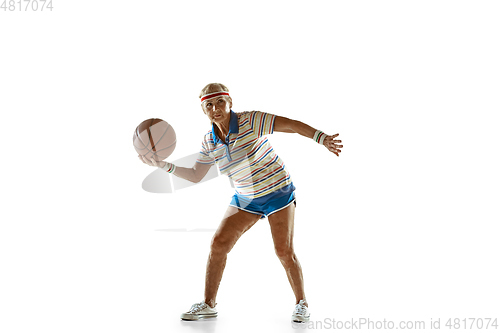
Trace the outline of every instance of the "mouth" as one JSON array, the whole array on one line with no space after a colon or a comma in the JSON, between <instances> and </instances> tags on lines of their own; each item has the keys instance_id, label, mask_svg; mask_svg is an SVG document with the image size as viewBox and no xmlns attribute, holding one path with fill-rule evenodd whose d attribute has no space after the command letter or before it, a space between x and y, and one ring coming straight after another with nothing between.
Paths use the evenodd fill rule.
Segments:
<instances>
[{"instance_id":1,"label":"mouth","mask_svg":"<svg viewBox=\"0 0 500 333\"><path fill-rule=\"evenodd\" d=\"M220 118L222 116L220 115L214 115L213 118L216 119Z\"/></svg>"}]
</instances>

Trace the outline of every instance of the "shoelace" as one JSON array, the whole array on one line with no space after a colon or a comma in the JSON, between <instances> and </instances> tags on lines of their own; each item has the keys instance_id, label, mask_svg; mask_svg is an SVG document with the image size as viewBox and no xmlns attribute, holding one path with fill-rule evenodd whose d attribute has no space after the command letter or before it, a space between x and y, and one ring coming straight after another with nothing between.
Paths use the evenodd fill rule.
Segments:
<instances>
[{"instance_id":1,"label":"shoelace","mask_svg":"<svg viewBox=\"0 0 500 333\"><path fill-rule=\"evenodd\" d=\"M195 313L200 311L206 308L207 306L207 304L203 302L199 302L201 303L197 303L193 305L192 305L191 309L187 312L191 313Z\"/></svg>"},{"instance_id":2,"label":"shoelace","mask_svg":"<svg viewBox=\"0 0 500 333\"><path fill-rule=\"evenodd\" d=\"M297 304L294 311L294 315L305 315L307 308L305 305Z\"/></svg>"}]
</instances>

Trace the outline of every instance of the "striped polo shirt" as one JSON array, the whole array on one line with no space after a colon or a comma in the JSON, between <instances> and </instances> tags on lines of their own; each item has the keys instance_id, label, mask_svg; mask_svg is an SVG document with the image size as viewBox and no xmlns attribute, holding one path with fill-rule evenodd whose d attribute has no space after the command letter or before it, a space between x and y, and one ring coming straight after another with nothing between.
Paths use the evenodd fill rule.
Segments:
<instances>
[{"instance_id":1,"label":"striped polo shirt","mask_svg":"<svg viewBox=\"0 0 500 333\"><path fill-rule=\"evenodd\" d=\"M217 164L221 173L230 177L234 184L238 195L253 198L261 197L288 185L292 183L290 176L283 162L275 152L265 136L273 133L275 115L257 111L233 112L231 109L229 132L228 137L221 139L215 133L215 123L209 132L205 134L197 162L210 165Z\"/></svg>"}]
</instances>

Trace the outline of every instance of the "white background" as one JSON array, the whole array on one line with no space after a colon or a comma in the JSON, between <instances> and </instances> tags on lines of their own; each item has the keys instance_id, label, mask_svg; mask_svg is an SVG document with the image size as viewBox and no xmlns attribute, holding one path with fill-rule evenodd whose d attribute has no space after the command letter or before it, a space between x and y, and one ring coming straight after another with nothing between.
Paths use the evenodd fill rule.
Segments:
<instances>
[{"instance_id":1,"label":"white background","mask_svg":"<svg viewBox=\"0 0 500 333\"><path fill-rule=\"evenodd\" d=\"M2 217L0 235L0 332L176 332L295 331L289 323L295 300L284 270L274 253L268 220L261 220L239 240L229 256L217 299L218 319L204 322L180 322L179 315L203 299L205 265L213 232L165 232L170 228L216 228L233 194L227 179L222 177L172 194L151 194L141 189L142 180L153 170L139 161L132 144L133 130L142 120L154 117L165 119L176 129L178 142L172 160L197 152L209 124L199 105L198 93L208 82L222 82L230 88L234 111L257 110L297 119L329 134L339 133L344 145L340 158L299 134L275 133L268 138L287 166L298 191L294 243L303 271L312 320L360 318L415 321L441 318L442 330L447 318L494 317L500 313L498 254L499 193L498 130L500 59L500 9L497 1L205 1L53 1L53 12L0 11L0 103L3 150L1 160Z\"/></svg>"}]
</instances>

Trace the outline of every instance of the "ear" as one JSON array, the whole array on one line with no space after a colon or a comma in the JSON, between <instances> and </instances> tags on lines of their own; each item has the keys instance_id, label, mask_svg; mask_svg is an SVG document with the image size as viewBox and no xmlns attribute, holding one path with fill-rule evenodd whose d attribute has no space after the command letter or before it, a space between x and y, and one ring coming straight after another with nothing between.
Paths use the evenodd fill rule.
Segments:
<instances>
[{"instance_id":1,"label":"ear","mask_svg":"<svg viewBox=\"0 0 500 333\"><path fill-rule=\"evenodd\" d=\"M229 97L230 107L231 110L232 108L233 103L232 105L232 99L233 98Z\"/></svg>"}]
</instances>

